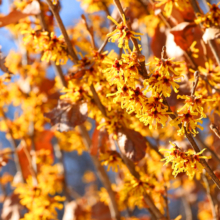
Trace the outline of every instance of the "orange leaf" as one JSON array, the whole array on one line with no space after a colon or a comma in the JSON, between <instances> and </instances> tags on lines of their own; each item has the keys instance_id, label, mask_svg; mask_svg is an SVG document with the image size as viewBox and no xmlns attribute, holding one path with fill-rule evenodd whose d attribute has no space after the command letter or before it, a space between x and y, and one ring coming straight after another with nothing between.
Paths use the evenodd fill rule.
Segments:
<instances>
[{"instance_id":1,"label":"orange leaf","mask_svg":"<svg viewBox=\"0 0 220 220\"><path fill-rule=\"evenodd\" d=\"M122 129L124 130L121 130L118 136L118 143L121 150L123 154L125 154L127 157L135 162L137 162L141 160L145 155L147 146L146 143L146 139L139 133L133 130L125 128Z\"/></svg>"},{"instance_id":2,"label":"orange leaf","mask_svg":"<svg viewBox=\"0 0 220 220\"><path fill-rule=\"evenodd\" d=\"M92 139L92 144L90 148L90 154L95 156L96 155L97 155L100 150L103 153L108 150L109 150L110 146L111 142L110 144L109 136L106 130L99 130L96 128L93 134Z\"/></svg>"},{"instance_id":3,"label":"orange leaf","mask_svg":"<svg viewBox=\"0 0 220 220\"><path fill-rule=\"evenodd\" d=\"M207 42L207 41L215 39L220 37L220 28L212 27L210 28L206 28L205 32L202 37L205 42L206 44Z\"/></svg>"},{"instance_id":4,"label":"orange leaf","mask_svg":"<svg viewBox=\"0 0 220 220\"><path fill-rule=\"evenodd\" d=\"M196 24L194 23L186 22L182 22L170 30L170 33L174 35L174 40L175 42L181 49L186 50L189 48L193 41L193 32L192 28L196 26Z\"/></svg>"},{"instance_id":5,"label":"orange leaf","mask_svg":"<svg viewBox=\"0 0 220 220\"><path fill-rule=\"evenodd\" d=\"M33 3L28 4L24 10L23 11L19 11L15 10L12 11L7 15L0 17L0 27L3 27L10 24L18 22L21 19L31 15L36 15L40 13L40 6L38 2L36 1L31 2Z\"/></svg>"}]
</instances>

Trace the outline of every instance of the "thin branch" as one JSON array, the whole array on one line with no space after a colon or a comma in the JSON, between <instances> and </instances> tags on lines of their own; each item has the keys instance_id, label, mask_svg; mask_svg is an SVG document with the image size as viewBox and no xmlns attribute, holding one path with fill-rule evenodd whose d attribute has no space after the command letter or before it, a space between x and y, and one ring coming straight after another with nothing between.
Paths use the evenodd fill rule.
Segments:
<instances>
[{"instance_id":1,"label":"thin branch","mask_svg":"<svg viewBox=\"0 0 220 220\"><path fill-rule=\"evenodd\" d=\"M30 153L27 148L27 146L24 140L24 144L23 146L24 152L27 158L29 164L29 168L33 179L33 182L36 186L38 182L37 179L37 175L36 171L33 166L32 161L32 159Z\"/></svg>"},{"instance_id":2,"label":"thin branch","mask_svg":"<svg viewBox=\"0 0 220 220\"><path fill-rule=\"evenodd\" d=\"M155 215L157 219L165 219L165 218L158 208L155 205L151 197L146 193L144 193L143 198L144 196L144 200L148 206L148 208L153 214L154 215ZM121 156L124 162L132 175L138 180L140 180L140 176L138 172L135 169L135 167L132 161L128 158L120 151L121 152ZM118 146L120 145L116 142L116 145ZM120 150L119 146L118 148Z\"/></svg>"},{"instance_id":3,"label":"thin branch","mask_svg":"<svg viewBox=\"0 0 220 220\"><path fill-rule=\"evenodd\" d=\"M194 76L195 77L195 81L193 82L193 86L191 94L191 97L195 97L194 96L196 89L197 86L199 81L199 72L197 71L195 71Z\"/></svg>"},{"instance_id":4,"label":"thin branch","mask_svg":"<svg viewBox=\"0 0 220 220\"><path fill-rule=\"evenodd\" d=\"M170 216L169 207L168 194L167 186L165 186L165 197L166 209L167 219L170 220Z\"/></svg>"},{"instance_id":5,"label":"thin branch","mask_svg":"<svg viewBox=\"0 0 220 220\"><path fill-rule=\"evenodd\" d=\"M95 43L94 36L93 27L88 25L86 18L84 15L81 15L82 20L85 25L90 37L92 47L95 49L96 47L95 48Z\"/></svg>"},{"instance_id":6,"label":"thin branch","mask_svg":"<svg viewBox=\"0 0 220 220\"><path fill-rule=\"evenodd\" d=\"M0 109L0 114L2 114L3 119L7 127L7 132L10 137L9 139L10 143L13 148L14 152L14 160L17 171L18 172L21 174L22 180L24 183L25 181L22 171L19 161L19 158L17 152L17 147L16 142L13 136L13 133L10 127L9 125L8 127L8 122L7 124L8 119L3 109L4 108Z\"/></svg>"},{"instance_id":7,"label":"thin branch","mask_svg":"<svg viewBox=\"0 0 220 220\"><path fill-rule=\"evenodd\" d=\"M79 60L74 50L73 49L71 42L68 35L65 27L60 17L59 13L56 9L56 8L53 4L51 0L46 0L48 5L49 5L49 7L53 14L56 19L58 25L61 31L67 45L68 49L68 51L74 62L77 63L78 59Z\"/></svg>"},{"instance_id":8,"label":"thin branch","mask_svg":"<svg viewBox=\"0 0 220 220\"><path fill-rule=\"evenodd\" d=\"M67 87L67 81L65 79L62 69L60 65L55 65L57 64L53 63L53 66L55 70L56 74L59 78L61 82L61 84L65 87Z\"/></svg>"},{"instance_id":9,"label":"thin branch","mask_svg":"<svg viewBox=\"0 0 220 220\"><path fill-rule=\"evenodd\" d=\"M210 187L209 182L205 174L205 172L202 176L203 178L203 182L204 180L206 190L208 197L208 198L210 202L212 212L213 220L218 220L217 214L215 208L215 204L213 196L212 196Z\"/></svg>"},{"instance_id":10,"label":"thin branch","mask_svg":"<svg viewBox=\"0 0 220 220\"><path fill-rule=\"evenodd\" d=\"M90 87L91 93L92 91L93 97L94 99L96 104L101 112L102 112L103 116L107 117L107 114L105 108L101 102L101 101L95 89L93 83Z\"/></svg>"},{"instance_id":11,"label":"thin branch","mask_svg":"<svg viewBox=\"0 0 220 220\"><path fill-rule=\"evenodd\" d=\"M183 204L185 211L186 220L193 220L192 212L189 202L188 202L186 197L184 194L182 198Z\"/></svg>"},{"instance_id":12,"label":"thin branch","mask_svg":"<svg viewBox=\"0 0 220 220\"><path fill-rule=\"evenodd\" d=\"M216 136L220 139L220 132L218 128L215 124L211 124L210 127L210 129L214 132Z\"/></svg>"},{"instance_id":13,"label":"thin branch","mask_svg":"<svg viewBox=\"0 0 220 220\"><path fill-rule=\"evenodd\" d=\"M220 165L220 159L214 151L202 141L200 137L197 135L195 138L198 143L199 141L199 145L202 145L203 150L204 148L208 150L218 162Z\"/></svg>"},{"instance_id":14,"label":"thin branch","mask_svg":"<svg viewBox=\"0 0 220 220\"><path fill-rule=\"evenodd\" d=\"M100 178L109 195L110 200L110 204L109 206L112 218L118 220L120 220L120 213L118 209L116 200L115 195L111 187L111 183L107 174L104 168L101 164L97 157L93 156L91 156L93 162L96 168ZM75 62L79 60L75 53L73 49L65 28L61 19L58 12L56 11L55 10L53 5L51 1L47 0L47 2L57 21L66 43L67 44L69 53L72 57ZM84 125L78 125L81 135L82 135L85 146L89 149L92 143L91 139L87 130ZM66 85L61 79L63 86L67 86Z\"/></svg>"},{"instance_id":15,"label":"thin branch","mask_svg":"<svg viewBox=\"0 0 220 220\"><path fill-rule=\"evenodd\" d=\"M123 20L124 16L125 17L126 23L128 30L132 31L130 20L127 18L126 17L125 13L119 0L114 0L114 2L118 10L122 20ZM147 69L146 69L145 65L145 61L141 62L140 61L141 69L141 70L143 77L147 77L148 75ZM140 53L141 55L139 48L137 40L135 38L131 38L131 40L135 48L139 55Z\"/></svg>"},{"instance_id":16,"label":"thin branch","mask_svg":"<svg viewBox=\"0 0 220 220\"><path fill-rule=\"evenodd\" d=\"M217 50L214 40L208 40L208 44L218 64L220 67L220 57L218 52L217 51ZM195 11L195 14L199 13L200 15L201 13L201 11L196 1L197 0L190 0L192 6L194 11ZM201 28L201 25L200 26Z\"/></svg>"},{"instance_id":17,"label":"thin branch","mask_svg":"<svg viewBox=\"0 0 220 220\"><path fill-rule=\"evenodd\" d=\"M206 161L203 159L201 159L200 162L203 165L207 172L218 187L220 190L220 182L219 180L213 172ZM188 140L196 153L199 153L200 151L200 150L196 143L191 134L187 132L185 127L184 126L185 135ZM165 97L163 96L162 95L163 99L163 103L168 106L168 112L173 112L170 107ZM167 57L165 53L166 51L164 45L161 58L163 59ZM177 118L177 117L174 112L173 114L169 114L169 117L173 120ZM181 129L183 125L182 124L178 124L179 128Z\"/></svg>"},{"instance_id":18,"label":"thin branch","mask_svg":"<svg viewBox=\"0 0 220 220\"><path fill-rule=\"evenodd\" d=\"M107 15L110 16L110 12L105 2L103 1L101 1L102 4Z\"/></svg>"}]
</instances>

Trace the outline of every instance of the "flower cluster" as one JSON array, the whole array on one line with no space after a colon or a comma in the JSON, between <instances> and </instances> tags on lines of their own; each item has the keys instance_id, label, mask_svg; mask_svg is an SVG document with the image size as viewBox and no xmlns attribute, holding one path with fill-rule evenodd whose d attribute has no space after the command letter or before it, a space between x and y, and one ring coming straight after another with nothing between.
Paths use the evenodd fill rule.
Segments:
<instances>
[{"instance_id":1,"label":"flower cluster","mask_svg":"<svg viewBox=\"0 0 220 220\"><path fill-rule=\"evenodd\" d=\"M181 72L179 72L175 70L175 66L177 66L182 63L180 62L176 62L172 61L173 59L168 58L164 58L158 59L160 58L155 58L155 61L151 62L150 62L146 65L150 65L152 69L151 71L152 73L149 78L145 80L144 84L147 88L145 92L147 92L151 91L154 93L162 93L165 97L169 97L171 93L171 86L177 94L179 86L176 82L180 82L181 80L180 78L182 77Z\"/></svg>"},{"instance_id":2,"label":"flower cluster","mask_svg":"<svg viewBox=\"0 0 220 220\"><path fill-rule=\"evenodd\" d=\"M118 47L121 48L128 49L129 51L129 40L133 39L137 39L140 40L140 37L134 36L137 35L142 35L141 33L137 33L128 29L126 22L125 16L123 16L123 20L120 24L116 21L110 16L108 16L108 20L109 19L116 25L116 29L112 32L108 34L107 33L107 37L109 37L109 41L114 42L117 40L118 42ZM141 46L140 44L139 47Z\"/></svg>"},{"instance_id":3,"label":"flower cluster","mask_svg":"<svg viewBox=\"0 0 220 220\"><path fill-rule=\"evenodd\" d=\"M59 174L60 172L58 165L52 165L53 161L48 162L50 163L44 164L40 163L40 169L38 174L36 180L31 176L27 177L26 183L22 183L14 184L16 186L15 193L19 195L20 200L21 204L25 206L29 211L29 212L25 214L23 220L28 220L33 218L36 219L43 219L47 220L52 219L56 219L57 215L56 209L62 209L63 205L62 202L65 201L65 197L60 196L55 193L61 193L63 187L62 182L63 184L63 177ZM41 151L41 153L36 155L38 157L36 161L44 161L43 158L48 157L47 151Z\"/></svg>"},{"instance_id":4,"label":"flower cluster","mask_svg":"<svg viewBox=\"0 0 220 220\"><path fill-rule=\"evenodd\" d=\"M193 178L195 174L198 178L202 172L204 168L200 161L200 159L209 159L212 157L206 156L201 156L201 154L206 150L204 149L198 153L194 153L193 150L188 150L187 152L183 152L177 145L173 144L172 144L174 147L170 149L160 149L161 152L165 152L165 158L161 160L164 161L165 159L166 163L163 165L167 165L170 161L172 163L173 175L176 177L179 173L186 172L190 179L194 179Z\"/></svg>"},{"instance_id":5,"label":"flower cluster","mask_svg":"<svg viewBox=\"0 0 220 220\"><path fill-rule=\"evenodd\" d=\"M209 4L210 9L208 13L204 15L202 15L198 14L198 18L194 21L197 23L202 23L205 28L209 28L210 27L215 26L219 27L220 19L220 11L219 7L218 7L220 3L215 4L211 4L207 2L208 6Z\"/></svg>"},{"instance_id":6,"label":"flower cluster","mask_svg":"<svg viewBox=\"0 0 220 220\"><path fill-rule=\"evenodd\" d=\"M64 41L63 36L58 37L57 38L53 32L49 33L47 32L35 31L31 30L33 31L23 31L21 32L25 35L23 40L26 45L30 44L35 51L36 52L43 52L43 55L41 59L43 62L44 60L48 62L50 61L54 61L57 65L63 65L67 63L68 57L67 47Z\"/></svg>"},{"instance_id":7,"label":"flower cluster","mask_svg":"<svg viewBox=\"0 0 220 220\"><path fill-rule=\"evenodd\" d=\"M156 6L158 7L164 5L165 5L164 8L165 15L169 17L171 14L174 6L180 10L181 11L182 11L186 10L189 6L190 5L188 0L157 0Z\"/></svg>"}]
</instances>

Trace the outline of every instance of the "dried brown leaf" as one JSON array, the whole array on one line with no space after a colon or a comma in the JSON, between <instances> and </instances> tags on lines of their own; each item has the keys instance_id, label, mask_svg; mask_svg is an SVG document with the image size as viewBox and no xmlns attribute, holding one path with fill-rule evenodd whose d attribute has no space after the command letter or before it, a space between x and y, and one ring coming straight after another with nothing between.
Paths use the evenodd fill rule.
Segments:
<instances>
[{"instance_id":1,"label":"dried brown leaf","mask_svg":"<svg viewBox=\"0 0 220 220\"><path fill-rule=\"evenodd\" d=\"M1 215L1 219L4 220L19 220L21 216L20 215L20 211L22 208L22 207L19 202L19 198L18 195L13 193L13 194L7 197L4 202Z\"/></svg>"},{"instance_id":2,"label":"dried brown leaf","mask_svg":"<svg viewBox=\"0 0 220 220\"><path fill-rule=\"evenodd\" d=\"M189 48L193 41L193 32L192 28L197 26L196 25L196 24L192 22L183 22L174 27L170 30L170 33L174 35L174 41L181 49L186 50Z\"/></svg>"},{"instance_id":3,"label":"dried brown leaf","mask_svg":"<svg viewBox=\"0 0 220 220\"><path fill-rule=\"evenodd\" d=\"M26 7L23 11L19 11L15 10L12 11L7 15L0 17L0 27L3 27L10 24L18 22L21 19L31 15L36 15L40 13L40 6L38 2L39 1L34 1L32 2L26 6Z\"/></svg>"},{"instance_id":4,"label":"dried brown leaf","mask_svg":"<svg viewBox=\"0 0 220 220\"><path fill-rule=\"evenodd\" d=\"M93 155L97 155L100 150L103 153L110 149L110 145L111 145L110 141L109 136L106 130L99 130L96 128L93 134L92 139L92 144L90 150L90 154Z\"/></svg>"},{"instance_id":5,"label":"dried brown leaf","mask_svg":"<svg viewBox=\"0 0 220 220\"><path fill-rule=\"evenodd\" d=\"M81 124L85 122L87 118L87 107L86 103L80 104L71 104L68 102L61 100L60 100L57 107L53 109L53 110L49 112L44 114L45 116L46 117L50 119L51 123L57 130L61 131L61 132L70 130L74 128L76 126Z\"/></svg>"},{"instance_id":6,"label":"dried brown leaf","mask_svg":"<svg viewBox=\"0 0 220 220\"><path fill-rule=\"evenodd\" d=\"M120 132L118 138L118 143L121 150L123 154L124 154L130 159L135 162L137 162L141 160L145 155L147 146L145 138L139 133L133 130L132 130L124 128Z\"/></svg>"},{"instance_id":7,"label":"dried brown leaf","mask_svg":"<svg viewBox=\"0 0 220 220\"><path fill-rule=\"evenodd\" d=\"M210 40L212 40L220 37L220 28L214 27L210 27L212 28L207 28L204 33L202 37L205 43L206 43Z\"/></svg>"}]
</instances>

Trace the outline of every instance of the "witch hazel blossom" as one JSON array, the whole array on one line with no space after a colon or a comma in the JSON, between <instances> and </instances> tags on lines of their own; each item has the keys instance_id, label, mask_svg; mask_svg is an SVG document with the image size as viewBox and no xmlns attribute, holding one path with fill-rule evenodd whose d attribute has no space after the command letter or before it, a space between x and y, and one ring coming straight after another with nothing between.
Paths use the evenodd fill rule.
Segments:
<instances>
[{"instance_id":1,"label":"witch hazel blossom","mask_svg":"<svg viewBox=\"0 0 220 220\"><path fill-rule=\"evenodd\" d=\"M160 161L166 161L164 165L168 165L171 161L173 170L172 174L173 174L175 178L179 173L185 172L189 177L191 180L196 175L198 178L202 172L204 168L200 161L200 159L209 159L212 157L208 156L202 156L202 153L207 149L204 149L198 153L196 153L192 150L187 150L189 151L185 152L175 144L174 144L170 142L173 147L170 149L159 149L161 150L159 151L164 153L165 158Z\"/></svg>"}]
</instances>

